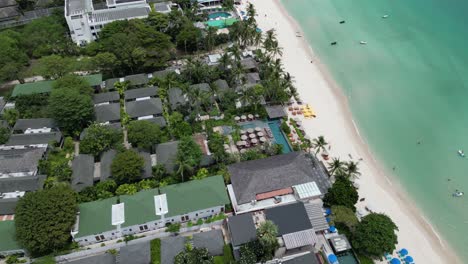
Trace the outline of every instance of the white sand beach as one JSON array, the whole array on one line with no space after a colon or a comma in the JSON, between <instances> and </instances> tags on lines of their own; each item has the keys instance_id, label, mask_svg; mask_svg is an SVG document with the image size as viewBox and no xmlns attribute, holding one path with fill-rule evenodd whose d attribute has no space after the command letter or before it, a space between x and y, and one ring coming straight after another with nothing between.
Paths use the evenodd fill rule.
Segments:
<instances>
[{"instance_id":1,"label":"white sand beach","mask_svg":"<svg viewBox=\"0 0 468 264\"><path fill-rule=\"evenodd\" d=\"M356 161L361 158L360 169L362 174L358 180L360 198L365 198L364 202L359 202L358 207L364 207L368 201L376 211L388 214L399 227L397 249L406 248L417 263L435 264L448 263L462 263L448 245L437 234L430 224L425 220L420 211L407 196L393 177L387 177L378 162L374 160L364 140L360 136L351 116L346 99L327 72L325 67L315 58L312 50L303 37L296 37L296 32L302 30L287 13L278 0L249 0L255 5L258 14L257 19L260 28L264 31L275 28L280 45L283 49L283 61L285 69L294 77L296 87L304 103L310 104L317 114L317 119L304 119L303 124L307 133L312 139L322 134L331 145L330 157L338 157L342 160L349 160L349 154Z\"/></svg>"}]
</instances>

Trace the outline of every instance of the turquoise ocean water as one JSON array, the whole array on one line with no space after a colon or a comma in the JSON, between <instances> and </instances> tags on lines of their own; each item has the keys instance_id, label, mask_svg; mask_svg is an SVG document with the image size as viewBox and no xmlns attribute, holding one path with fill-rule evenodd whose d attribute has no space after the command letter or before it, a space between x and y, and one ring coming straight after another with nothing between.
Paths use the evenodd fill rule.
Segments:
<instances>
[{"instance_id":1,"label":"turquoise ocean water","mask_svg":"<svg viewBox=\"0 0 468 264\"><path fill-rule=\"evenodd\" d=\"M389 171L396 165L396 177L439 232L464 260L468 258L468 196L453 199L452 194L456 188L468 194L468 159L457 156L457 149L468 151L468 2L455 0L281 0L285 7L301 26L312 47L329 70L349 100L353 115L362 135L369 144L372 151L384 164ZM359 45L360 40L368 41L368 45ZM329 46L331 41L337 41L339 45ZM387 19L381 19L384 14L390 15ZM340 20L345 20L346 24L339 24Z\"/></svg>"}]
</instances>

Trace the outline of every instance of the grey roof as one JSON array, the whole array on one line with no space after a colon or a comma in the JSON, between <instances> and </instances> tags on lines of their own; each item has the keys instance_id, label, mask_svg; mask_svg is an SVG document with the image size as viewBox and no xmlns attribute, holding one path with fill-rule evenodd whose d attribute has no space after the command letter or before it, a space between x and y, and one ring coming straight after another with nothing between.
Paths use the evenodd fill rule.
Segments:
<instances>
[{"instance_id":1,"label":"grey roof","mask_svg":"<svg viewBox=\"0 0 468 264\"><path fill-rule=\"evenodd\" d=\"M176 256L185 249L186 238L184 237L169 237L161 240L161 264L173 264L175 256Z\"/></svg>"},{"instance_id":2,"label":"grey roof","mask_svg":"<svg viewBox=\"0 0 468 264\"><path fill-rule=\"evenodd\" d=\"M139 154L144 160L144 166L142 176L143 180L144 179L152 177L152 166L151 157L150 153L142 151L139 152Z\"/></svg>"},{"instance_id":3,"label":"grey roof","mask_svg":"<svg viewBox=\"0 0 468 264\"><path fill-rule=\"evenodd\" d=\"M20 198L6 198L8 199L2 198L4 199L0 199L0 215L11 215L15 213L15 211L16 205L19 199Z\"/></svg>"},{"instance_id":4,"label":"grey roof","mask_svg":"<svg viewBox=\"0 0 468 264\"><path fill-rule=\"evenodd\" d=\"M224 240L222 231L219 229L215 230L212 230L207 232L197 233L193 235L193 243L194 247L199 248L206 248L208 251L210 255L215 256L223 255L223 252Z\"/></svg>"},{"instance_id":5,"label":"grey roof","mask_svg":"<svg viewBox=\"0 0 468 264\"><path fill-rule=\"evenodd\" d=\"M173 141L169 142L163 143L156 145L155 149L157 164L163 164L165 167L167 172L171 173L175 171L175 160L177 152L178 145L178 141Z\"/></svg>"},{"instance_id":6,"label":"grey roof","mask_svg":"<svg viewBox=\"0 0 468 264\"><path fill-rule=\"evenodd\" d=\"M255 199L257 194L264 193L290 187L296 185L315 181L322 194L326 193L331 184L325 167L313 156L301 151L278 155L262 159L237 163L228 166L228 170L231 176L231 180L233 188L238 204L242 204L247 203Z\"/></svg>"},{"instance_id":7,"label":"grey roof","mask_svg":"<svg viewBox=\"0 0 468 264\"><path fill-rule=\"evenodd\" d=\"M207 83L200 83L198 84L190 85L189 89L191 90L194 89L199 89L201 91L205 92L209 92L210 90L210 85Z\"/></svg>"},{"instance_id":8,"label":"grey roof","mask_svg":"<svg viewBox=\"0 0 468 264\"><path fill-rule=\"evenodd\" d=\"M99 105L94 107L95 117L97 122L100 123L120 121L120 104L118 103L110 103L112 104Z\"/></svg>"},{"instance_id":9,"label":"grey roof","mask_svg":"<svg viewBox=\"0 0 468 264\"><path fill-rule=\"evenodd\" d=\"M0 97L0 111L2 111L6 103L5 99L3 98L5 97Z\"/></svg>"},{"instance_id":10,"label":"grey roof","mask_svg":"<svg viewBox=\"0 0 468 264\"><path fill-rule=\"evenodd\" d=\"M320 204L314 203L305 203L304 205L308 216L314 230L319 231L323 231L328 229L329 227L328 222L327 222L323 212L322 207Z\"/></svg>"},{"instance_id":11,"label":"grey roof","mask_svg":"<svg viewBox=\"0 0 468 264\"><path fill-rule=\"evenodd\" d=\"M171 10L170 7L170 2L163 2L159 3L154 3L154 8L156 12L167 12Z\"/></svg>"},{"instance_id":12,"label":"grey roof","mask_svg":"<svg viewBox=\"0 0 468 264\"><path fill-rule=\"evenodd\" d=\"M90 5L92 5L92 1L86 0L68 0L65 2L67 9L67 15L70 15L76 12L78 12L86 10L91 11Z\"/></svg>"},{"instance_id":13,"label":"grey roof","mask_svg":"<svg viewBox=\"0 0 468 264\"><path fill-rule=\"evenodd\" d=\"M338 235L330 238L329 239L330 243L334 249L334 251L338 253L341 252L346 251L352 248L348 240L345 235Z\"/></svg>"},{"instance_id":14,"label":"grey roof","mask_svg":"<svg viewBox=\"0 0 468 264\"><path fill-rule=\"evenodd\" d=\"M285 113L284 109L282 105L274 105L270 106L265 106L265 108L268 114L268 117L271 119L279 118L287 116L286 111Z\"/></svg>"},{"instance_id":15,"label":"grey roof","mask_svg":"<svg viewBox=\"0 0 468 264\"><path fill-rule=\"evenodd\" d=\"M34 176L14 177L0 179L0 192L5 192L26 191L32 191L41 190L46 177L45 175L38 175Z\"/></svg>"},{"instance_id":16,"label":"grey roof","mask_svg":"<svg viewBox=\"0 0 468 264\"><path fill-rule=\"evenodd\" d=\"M252 214L250 213L244 213L246 214L237 215L229 217L227 223L230 233L233 246L239 246L243 244L247 243L256 239L256 230Z\"/></svg>"},{"instance_id":17,"label":"grey roof","mask_svg":"<svg viewBox=\"0 0 468 264\"><path fill-rule=\"evenodd\" d=\"M249 70L251 70L257 68L257 62L252 58L246 58L241 60L241 63L244 69Z\"/></svg>"},{"instance_id":18,"label":"grey roof","mask_svg":"<svg viewBox=\"0 0 468 264\"><path fill-rule=\"evenodd\" d=\"M65 263L72 264L115 264L116 262L116 256L110 253L102 253L104 254L94 255L85 255L84 258L79 259L67 262Z\"/></svg>"},{"instance_id":19,"label":"grey roof","mask_svg":"<svg viewBox=\"0 0 468 264\"><path fill-rule=\"evenodd\" d=\"M131 245L127 245L123 247L120 248L119 258L119 263L145 264L150 264L151 262L151 255L150 242L148 241L144 241L146 242L136 243Z\"/></svg>"},{"instance_id":20,"label":"grey roof","mask_svg":"<svg viewBox=\"0 0 468 264\"><path fill-rule=\"evenodd\" d=\"M13 6L17 5L17 2L14 0L3 0L1 1L0 2L0 7Z\"/></svg>"},{"instance_id":21,"label":"grey roof","mask_svg":"<svg viewBox=\"0 0 468 264\"><path fill-rule=\"evenodd\" d=\"M152 73L153 77L163 78L167 76L168 74L173 73L176 71L173 69L167 69L160 71L156 71Z\"/></svg>"},{"instance_id":22,"label":"grey roof","mask_svg":"<svg viewBox=\"0 0 468 264\"><path fill-rule=\"evenodd\" d=\"M59 132L51 132L49 133L45 133L23 134L15 134L11 135L8 141L5 145L10 146L23 146L39 144L47 144L54 141L57 142L61 142L62 140L62 134Z\"/></svg>"},{"instance_id":23,"label":"grey roof","mask_svg":"<svg viewBox=\"0 0 468 264\"><path fill-rule=\"evenodd\" d=\"M310 252L310 253L288 260L284 261L281 262L284 264L318 264L320 263L314 253Z\"/></svg>"},{"instance_id":24,"label":"grey roof","mask_svg":"<svg viewBox=\"0 0 468 264\"><path fill-rule=\"evenodd\" d=\"M48 118L39 118L35 119L18 119L15 124L13 128L13 130L18 131L25 131L28 129L52 128L57 128L58 126L55 121L54 119Z\"/></svg>"},{"instance_id":25,"label":"grey roof","mask_svg":"<svg viewBox=\"0 0 468 264\"><path fill-rule=\"evenodd\" d=\"M252 73L247 73L245 76L247 80L247 83L252 84L256 84L260 82L261 80L259 74L260 73L254 72Z\"/></svg>"},{"instance_id":26,"label":"grey roof","mask_svg":"<svg viewBox=\"0 0 468 264\"><path fill-rule=\"evenodd\" d=\"M111 166L112 162L115 157L117 153L117 151L112 149L103 153L101 158L100 165L100 181L104 181L111 177Z\"/></svg>"},{"instance_id":27,"label":"grey roof","mask_svg":"<svg viewBox=\"0 0 468 264\"><path fill-rule=\"evenodd\" d=\"M109 9L97 10L91 14L91 20L92 20L97 23L102 22L113 21L118 20L129 19L137 17L145 17L149 14L150 10L148 8L144 7L134 7L130 8L121 8Z\"/></svg>"},{"instance_id":28,"label":"grey roof","mask_svg":"<svg viewBox=\"0 0 468 264\"><path fill-rule=\"evenodd\" d=\"M116 88L114 87L115 83L120 82L120 79L122 78L113 78L105 80L105 88L108 90L113 90Z\"/></svg>"},{"instance_id":29,"label":"grey roof","mask_svg":"<svg viewBox=\"0 0 468 264\"><path fill-rule=\"evenodd\" d=\"M26 149L20 149L4 150L0 151L0 173L6 173L4 174L12 173L29 172L36 171L40 161L43 157L46 150L45 148L30 148ZM0 179L1 181L6 179Z\"/></svg>"},{"instance_id":30,"label":"grey roof","mask_svg":"<svg viewBox=\"0 0 468 264\"><path fill-rule=\"evenodd\" d=\"M21 14L18 12L18 8L15 6L10 6L6 7L0 8L0 20L4 20L15 17Z\"/></svg>"},{"instance_id":31,"label":"grey roof","mask_svg":"<svg viewBox=\"0 0 468 264\"><path fill-rule=\"evenodd\" d=\"M314 229L310 228L312 229L307 229L302 231L292 232L294 233L285 234L282 236L284 243L285 246L287 250L294 249L306 246L310 246L315 245L318 241L318 239Z\"/></svg>"},{"instance_id":32,"label":"grey roof","mask_svg":"<svg viewBox=\"0 0 468 264\"><path fill-rule=\"evenodd\" d=\"M187 102L187 100L183 93L181 89L176 87L174 87L168 90L168 99L171 105L171 109L173 109L173 110L178 107L177 106L186 104Z\"/></svg>"},{"instance_id":33,"label":"grey roof","mask_svg":"<svg viewBox=\"0 0 468 264\"><path fill-rule=\"evenodd\" d=\"M148 87L150 88L146 88L132 89L125 91L125 100L129 100L146 97L153 97L157 96L157 87Z\"/></svg>"},{"instance_id":34,"label":"grey roof","mask_svg":"<svg viewBox=\"0 0 468 264\"><path fill-rule=\"evenodd\" d=\"M75 191L80 191L86 187L92 186L94 182L94 157L90 155L80 154L73 159L72 164L72 179L71 183L72 187Z\"/></svg>"},{"instance_id":35,"label":"grey roof","mask_svg":"<svg viewBox=\"0 0 468 264\"><path fill-rule=\"evenodd\" d=\"M141 74L129 75L125 77L125 81L129 81L131 86L139 86L149 84L147 83L151 80L150 79L146 73Z\"/></svg>"},{"instance_id":36,"label":"grey roof","mask_svg":"<svg viewBox=\"0 0 468 264\"><path fill-rule=\"evenodd\" d=\"M98 104L108 102L118 102L120 98L119 94L117 91L102 93L101 93L93 95L93 100L94 104Z\"/></svg>"},{"instance_id":37,"label":"grey roof","mask_svg":"<svg viewBox=\"0 0 468 264\"><path fill-rule=\"evenodd\" d=\"M167 124L165 119L163 118L165 117L159 116L157 117L153 117L155 118L148 119L148 121L155 123L161 127L161 128L166 127Z\"/></svg>"},{"instance_id":38,"label":"grey roof","mask_svg":"<svg viewBox=\"0 0 468 264\"><path fill-rule=\"evenodd\" d=\"M270 220L278 226L278 234L282 236L283 235L301 231L305 230L312 229L312 226L310 222L303 203L300 202L296 203L275 207L268 209L267 208L265 212L267 220Z\"/></svg>"},{"instance_id":39,"label":"grey roof","mask_svg":"<svg viewBox=\"0 0 468 264\"><path fill-rule=\"evenodd\" d=\"M126 102L126 110L128 114L131 118L144 117L142 116L157 115L162 114L163 111L161 99L157 98L152 98L147 100L137 101Z\"/></svg>"},{"instance_id":40,"label":"grey roof","mask_svg":"<svg viewBox=\"0 0 468 264\"><path fill-rule=\"evenodd\" d=\"M220 79L219 79L214 82L214 85L216 85L220 91L224 91L229 90L229 86L226 80Z\"/></svg>"}]
</instances>

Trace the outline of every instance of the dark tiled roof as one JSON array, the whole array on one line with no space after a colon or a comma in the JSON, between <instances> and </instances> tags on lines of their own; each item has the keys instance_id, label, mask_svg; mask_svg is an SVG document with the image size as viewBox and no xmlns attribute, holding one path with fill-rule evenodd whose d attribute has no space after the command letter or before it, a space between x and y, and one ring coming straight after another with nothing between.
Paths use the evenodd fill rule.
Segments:
<instances>
[{"instance_id":1,"label":"dark tiled roof","mask_svg":"<svg viewBox=\"0 0 468 264\"><path fill-rule=\"evenodd\" d=\"M325 167L315 157L300 151L270 157L263 159L242 162L230 165L228 168L231 178L232 186L239 204L247 203L255 199L256 194L268 192L314 181L319 188L322 194L326 193L331 185Z\"/></svg>"},{"instance_id":2,"label":"dark tiled roof","mask_svg":"<svg viewBox=\"0 0 468 264\"><path fill-rule=\"evenodd\" d=\"M177 152L178 145L178 141L173 141L169 142L163 143L156 145L155 149L156 155L157 164L163 164L168 172L171 173L175 171L175 160Z\"/></svg>"},{"instance_id":3,"label":"dark tiled roof","mask_svg":"<svg viewBox=\"0 0 468 264\"><path fill-rule=\"evenodd\" d=\"M111 166L112 162L115 157L117 153L115 149L114 151L113 149L103 153L101 158L100 165L100 181L104 181L111 177Z\"/></svg>"},{"instance_id":4,"label":"dark tiled roof","mask_svg":"<svg viewBox=\"0 0 468 264\"><path fill-rule=\"evenodd\" d=\"M116 88L114 87L115 83L122 81L121 80L121 78L110 78L112 79L107 79L105 82L105 88L108 90L113 90Z\"/></svg>"},{"instance_id":5,"label":"dark tiled roof","mask_svg":"<svg viewBox=\"0 0 468 264\"><path fill-rule=\"evenodd\" d=\"M125 77L125 81L129 81L131 86L132 85L135 86L139 86L147 84L150 80L148 77L148 74L142 73L144 74L141 74L129 75Z\"/></svg>"},{"instance_id":6,"label":"dark tiled roof","mask_svg":"<svg viewBox=\"0 0 468 264\"><path fill-rule=\"evenodd\" d=\"M57 128L58 126L54 120L55 119L47 118L39 118L35 119L18 119L15 124L13 128L13 130L18 131L24 131L28 129L52 128Z\"/></svg>"},{"instance_id":7,"label":"dark tiled roof","mask_svg":"<svg viewBox=\"0 0 468 264\"><path fill-rule=\"evenodd\" d=\"M139 152L139 154L144 160L144 166L142 176L143 180L144 179L152 177L152 168L151 157L150 153L142 151Z\"/></svg>"},{"instance_id":8,"label":"dark tiled roof","mask_svg":"<svg viewBox=\"0 0 468 264\"><path fill-rule=\"evenodd\" d=\"M0 200L0 215L11 215L15 213L15 211L16 205L19 199L20 198L11 198L3 199L5 198L1 199Z\"/></svg>"},{"instance_id":9,"label":"dark tiled roof","mask_svg":"<svg viewBox=\"0 0 468 264\"><path fill-rule=\"evenodd\" d=\"M157 96L157 87L151 87L147 88L132 89L125 91L125 100L129 100L146 97L153 97Z\"/></svg>"},{"instance_id":10,"label":"dark tiled roof","mask_svg":"<svg viewBox=\"0 0 468 264\"><path fill-rule=\"evenodd\" d=\"M72 187L75 191L80 191L86 187L92 186L94 182L94 157L90 155L81 154L76 156L72 162L72 170L73 170L71 183Z\"/></svg>"},{"instance_id":11,"label":"dark tiled roof","mask_svg":"<svg viewBox=\"0 0 468 264\"><path fill-rule=\"evenodd\" d=\"M227 224L231 235L232 245L235 246L239 246L243 244L247 243L256 239L256 230L252 214L250 213L244 213L246 214L236 215L228 218Z\"/></svg>"},{"instance_id":12,"label":"dark tiled roof","mask_svg":"<svg viewBox=\"0 0 468 264\"><path fill-rule=\"evenodd\" d=\"M219 79L217 80L213 83L213 84L217 86L220 91L224 91L229 90L229 86L226 80Z\"/></svg>"},{"instance_id":13,"label":"dark tiled roof","mask_svg":"<svg viewBox=\"0 0 468 264\"><path fill-rule=\"evenodd\" d=\"M310 252L310 253L288 260L281 262L284 264L318 264L320 263L314 253Z\"/></svg>"},{"instance_id":14,"label":"dark tiled roof","mask_svg":"<svg viewBox=\"0 0 468 264\"><path fill-rule=\"evenodd\" d=\"M260 77L258 73L254 72L255 73L248 73L246 74L247 82L250 84L255 84L259 83L261 79L260 78Z\"/></svg>"},{"instance_id":15,"label":"dark tiled roof","mask_svg":"<svg viewBox=\"0 0 468 264\"><path fill-rule=\"evenodd\" d=\"M21 14L18 12L18 8L15 6L9 6L7 7L1 7L0 10L0 21L3 20L10 19L19 15Z\"/></svg>"},{"instance_id":16,"label":"dark tiled roof","mask_svg":"<svg viewBox=\"0 0 468 264\"><path fill-rule=\"evenodd\" d=\"M267 219L271 221L278 226L278 235L283 235L306 230L313 229L307 214L303 203L299 202L292 204L274 207L269 209L266 209L265 213Z\"/></svg>"},{"instance_id":17,"label":"dark tiled roof","mask_svg":"<svg viewBox=\"0 0 468 264\"><path fill-rule=\"evenodd\" d=\"M5 192L26 191L33 191L40 190L43 188L43 184L46 177L45 175L35 175L37 176L14 177L0 179L0 192Z\"/></svg>"},{"instance_id":18,"label":"dark tiled roof","mask_svg":"<svg viewBox=\"0 0 468 264\"><path fill-rule=\"evenodd\" d=\"M119 259L120 257L119 263L145 264L150 264L151 262L151 254L150 243L151 242L148 241L144 242L136 243L134 244L125 246L120 248Z\"/></svg>"},{"instance_id":19,"label":"dark tiled roof","mask_svg":"<svg viewBox=\"0 0 468 264\"><path fill-rule=\"evenodd\" d=\"M94 104L98 104L108 102L118 102L120 98L119 93L116 91L112 92L101 93L93 95L93 100Z\"/></svg>"},{"instance_id":20,"label":"dark tiled roof","mask_svg":"<svg viewBox=\"0 0 468 264\"><path fill-rule=\"evenodd\" d=\"M165 117L159 116L161 117L155 117L147 120L152 122L155 123L161 127L161 128L166 127L167 124L164 118Z\"/></svg>"},{"instance_id":21,"label":"dark tiled roof","mask_svg":"<svg viewBox=\"0 0 468 264\"><path fill-rule=\"evenodd\" d=\"M279 118L287 116L286 112L284 110L283 106L279 105L274 105L270 106L265 106L265 108L268 114L268 117L271 119Z\"/></svg>"},{"instance_id":22,"label":"dark tiled roof","mask_svg":"<svg viewBox=\"0 0 468 264\"><path fill-rule=\"evenodd\" d=\"M193 235L193 243L194 247L199 248L206 248L208 251L210 255L215 256L223 255L223 251L224 241L223 234L221 230L217 229L218 230L212 230L207 232L197 233Z\"/></svg>"},{"instance_id":23,"label":"dark tiled roof","mask_svg":"<svg viewBox=\"0 0 468 264\"><path fill-rule=\"evenodd\" d=\"M11 135L8 141L5 145L10 146L23 146L30 145L43 144L47 144L54 141L57 142L61 142L62 140L62 134L59 132L53 132L49 133L45 133L25 134L15 134Z\"/></svg>"},{"instance_id":24,"label":"dark tiled roof","mask_svg":"<svg viewBox=\"0 0 468 264\"><path fill-rule=\"evenodd\" d=\"M126 110L128 114L131 118L144 117L142 116L157 115L162 114L162 103L160 99L158 98L152 98L148 100L136 101L127 102L126 105Z\"/></svg>"},{"instance_id":25,"label":"dark tiled roof","mask_svg":"<svg viewBox=\"0 0 468 264\"><path fill-rule=\"evenodd\" d=\"M190 85L189 89L191 90L194 89L199 89L199 90L204 92L208 92L210 91L210 87L208 83L202 83L198 84Z\"/></svg>"},{"instance_id":26,"label":"dark tiled roof","mask_svg":"<svg viewBox=\"0 0 468 264\"><path fill-rule=\"evenodd\" d=\"M171 109L173 109L173 110L178 107L177 106L186 104L187 102L187 101L180 88L175 87L168 90L168 99L171 105Z\"/></svg>"},{"instance_id":27,"label":"dark tiled roof","mask_svg":"<svg viewBox=\"0 0 468 264\"><path fill-rule=\"evenodd\" d=\"M4 174L12 173L29 172L36 171L40 161L43 157L46 150L45 148L30 148L26 149L0 150L0 173L6 173ZM0 181L7 180L5 179L0 179Z\"/></svg>"},{"instance_id":28,"label":"dark tiled roof","mask_svg":"<svg viewBox=\"0 0 468 264\"><path fill-rule=\"evenodd\" d=\"M68 262L66 263L69 264L115 264L116 262L116 258L113 254L109 253L103 253L105 254L93 255L91 256L87 255L83 258L76 260Z\"/></svg>"},{"instance_id":29,"label":"dark tiled roof","mask_svg":"<svg viewBox=\"0 0 468 264\"><path fill-rule=\"evenodd\" d=\"M96 106L94 108L96 120L98 123L102 123L114 121L119 121L120 119L120 104L118 103L110 103L112 104L108 104Z\"/></svg>"},{"instance_id":30,"label":"dark tiled roof","mask_svg":"<svg viewBox=\"0 0 468 264\"><path fill-rule=\"evenodd\" d=\"M164 69L166 70L158 71L152 73L153 77L163 78L167 76L169 74L175 72L175 70L171 69Z\"/></svg>"},{"instance_id":31,"label":"dark tiled roof","mask_svg":"<svg viewBox=\"0 0 468 264\"><path fill-rule=\"evenodd\" d=\"M174 264L174 259L180 252L184 251L185 247L186 239L185 237L169 237L161 240L161 264Z\"/></svg>"},{"instance_id":32,"label":"dark tiled roof","mask_svg":"<svg viewBox=\"0 0 468 264\"><path fill-rule=\"evenodd\" d=\"M257 68L257 62L252 58L246 58L241 60L241 63L244 69L249 70Z\"/></svg>"}]
</instances>

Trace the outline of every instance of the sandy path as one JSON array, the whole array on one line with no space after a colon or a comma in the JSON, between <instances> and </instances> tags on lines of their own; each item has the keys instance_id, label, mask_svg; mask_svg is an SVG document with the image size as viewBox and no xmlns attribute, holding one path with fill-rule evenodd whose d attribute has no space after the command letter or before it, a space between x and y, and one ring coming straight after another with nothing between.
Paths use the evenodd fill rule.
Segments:
<instances>
[{"instance_id":1,"label":"sandy path","mask_svg":"<svg viewBox=\"0 0 468 264\"><path fill-rule=\"evenodd\" d=\"M413 203L405 194L394 179L390 180L385 174L379 163L375 161L352 121L352 117L347 106L346 99L330 77L325 68L314 56L313 52L304 39L296 37L296 32L301 29L288 14L277 0L250 0L256 7L258 14L257 20L260 28L265 31L275 27L279 42L283 49L283 61L285 68L295 79L295 84L304 102L309 103L318 115L317 119L308 119L303 122L307 134L313 138L323 134L332 147L330 153L331 157L338 157L342 160L349 160L349 153L355 160L364 159L360 163L361 176L358 182L360 186L360 198L366 198L366 202L371 201L372 206L384 213L388 214L399 227L399 244L396 249L407 248L417 263L461 263L447 244L440 239ZM365 206L361 203L357 207Z\"/></svg>"}]
</instances>

